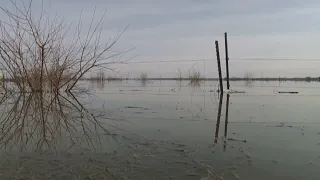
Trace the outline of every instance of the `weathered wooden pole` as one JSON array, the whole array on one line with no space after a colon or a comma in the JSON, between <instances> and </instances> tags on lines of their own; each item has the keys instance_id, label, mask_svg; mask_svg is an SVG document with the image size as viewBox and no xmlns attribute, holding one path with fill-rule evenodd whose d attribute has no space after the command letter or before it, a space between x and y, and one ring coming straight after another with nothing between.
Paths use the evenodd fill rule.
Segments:
<instances>
[{"instance_id":1,"label":"weathered wooden pole","mask_svg":"<svg viewBox=\"0 0 320 180\"><path fill-rule=\"evenodd\" d=\"M220 91L222 95L223 93L223 85L222 76L221 69L220 56L219 49L219 45L218 41L215 41L216 51L217 60L218 68L219 77Z\"/></svg>"},{"instance_id":2,"label":"weathered wooden pole","mask_svg":"<svg viewBox=\"0 0 320 180\"><path fill-rule=\"evenodd\" d=\"M228 60L229 62L228 49L227 34L227 33L226 31L224 35L225 37L225 48L226 62L226 70L227 84L227 88L229 91L230 86L229 79L229 65Z\"/></svg>"}]
</instances>

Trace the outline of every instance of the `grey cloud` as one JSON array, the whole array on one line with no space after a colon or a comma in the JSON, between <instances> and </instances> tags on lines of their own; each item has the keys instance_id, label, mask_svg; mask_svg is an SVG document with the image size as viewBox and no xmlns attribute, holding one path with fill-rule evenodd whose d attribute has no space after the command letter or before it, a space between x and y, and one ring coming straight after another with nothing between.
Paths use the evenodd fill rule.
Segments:
<instances>
[{"instance_id":1,"label":"grey cloud","mask_svg":"<svg viewBox=\"0 0 320 180\"><path fill-rule=\"evenodd\" d=\"M125 33L116 46L117 50L133 47L137 49L131 54L141 54L132 61L146 61L205 58L216 58L213 44L216 39L222 41L224 32L229 31L230 57L286 57L307 58L319 57L318 49L320 40L318 33L320 29L319 23L320 17L320 3L316 0L299 1L295 0L263 0L178 0L174 1L170 0L96 0L89 1L85 0L51 0L50 12L56 13L67 21L76 24L82 10L83 26L88 26L95 8L98 17L107 9L107 16L104 22L105 26L103 38L107 40L109 36L113 36L130 23L130 27ZM309 63L303 67L298 63L292 63L289 71L286 64L282 62L241 62L232 62L237 68L231 72L236 76L240 76L247 71L252 71L256 74L264 72L264 75L277 75L286 74L293 75L301 67L301 74L317 74L307 67L316 67L320 65ZM177 68L186 69L190 68L190 62L180 64L152 64L146 65L142 64L129 66L117 66L122 73L131 72L136 75L141 71L147 71L156 76L166 73L174 76ZM215 62L211 62L206 65L211 69L215 69ZM215 70L205 72L211 76L215 76ZM199 64L199 68L202 72L204 64ZM40 0L33 0L38 6ZM225 51L222 46L221 51ZM277 69L275 74L275 65Z\"/></svg>"}]
</instances>

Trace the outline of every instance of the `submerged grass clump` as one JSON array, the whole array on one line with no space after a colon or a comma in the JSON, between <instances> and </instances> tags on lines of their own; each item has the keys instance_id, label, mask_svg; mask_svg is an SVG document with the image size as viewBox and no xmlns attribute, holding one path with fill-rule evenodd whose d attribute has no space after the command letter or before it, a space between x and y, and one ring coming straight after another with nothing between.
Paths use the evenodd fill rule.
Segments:
<instances>
[{"instance_id":1,"label":"submerged grass clump","mask_svg":"<svg viewBox=\"0 0 320 180\"><path fill-rule=\"evenodd\" d=\"M123 79L123 78L119 76L111 75L106 76L104 72L102 71L99 72L95 74L97 75L92 76L89 78L88 78L84 80L95 81L122 81Z\"/></svg>"},{"instance_id":2,"label":"submerged grass clump","mask_svg":"<svg viewBox=\"0 0 320 180\"><path fill-rule=\"evenodd\" d=\"M200 83L204 80L201 75L200 71L196 70L195 70L190 74L189 75L190 83L188 84L193 85L197 86L201 84Z\"/></svg>"},{"instance_id":3,"label":"submerged grass clump","mask_svg":"<svg viewBox=\"0 0 320 180\"><path fill-rule=\"evenodd\" d=\"M200 87L203 80L204 80L201 75L200 71L196 70L195 70L190 74L189 75L189 80L190 78L189 85L189 86L194 87Z\"/></svg>"},{"instance_id":4,"label":"submerged grass clump","mask_svg":"<svg viewBox=\"0 0 320 180\"><path fill-rule=\"evenodd\" d=\"M189 73L189 77L190 81L200 81L204 79L202 78L201 75L200 71L196 70L194 70L190 75Z\"/></svg>"},{"instance_id":5,"label":"submerged grass clump","mask_svg":"<svg viewBox=\"0 0 320 180\"><path fill-rule=\"evenodd\" d=\"M121 81L124 79L122 77L112 76L108 76L107 79L107 81Z\"/></svg>"},{"instance_id":6,"label":"submerged grass clump","mask_svg":"<svg viewBox=\"0 0 320 180\"><path fill-rule=\"evenodd\" d=\"M140 81L145 82L147 81L148 77L147 73L145 72L144 72L140 74L140 79L139 77Z\"/></svg>"}]
</instances>

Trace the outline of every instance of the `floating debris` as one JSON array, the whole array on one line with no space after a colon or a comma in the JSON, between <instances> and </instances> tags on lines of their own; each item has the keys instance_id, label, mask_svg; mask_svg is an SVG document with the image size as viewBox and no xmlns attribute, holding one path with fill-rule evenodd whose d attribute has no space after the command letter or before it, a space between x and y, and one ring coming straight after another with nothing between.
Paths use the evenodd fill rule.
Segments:
<instances>
[{"instance_id":1,"label":"floating debris","mask_svg":"<svg viewBox=\"0 0 320 180\"><path fill-rule=\"evenodd\" d=\"M229 94L236 93L245 93L245 91L229 90L224 90L224 92Z\"/></svg>"},{"instance_id":2,"label":"floating debris","mask_svg":"<svg viewBox=\"0 0 320 180\"><path fill-rule=\"evenodd\" d=\"M240 180L240 178L238 174L234 171L232 173L234 177L238 180Z\"/></svg>"},{"instance_id":3,"label":"floating debris","mask_svg":"<svg viewBox=\"0 0 320 180\"><path fill-rule=\"evenodd\" d=\"M134 106L126 106L123 108L132 109L137 109L148 110L150 109L142 107Z\"/></svg>"},{"instance_id":4,"label":"floating debris","mask_svg":"<svg viewBox=\"0 0 320 180\"><path fill-rule=\"evenodd\" d=\"M248 153L245 153L246 157L250 159L251 159L252 156Z\"/></svg>"},{"instance_id":5,"label":"floating debris","mask_svg":"<svg viewBox=\"0 0 320 180\"><path fill-rule=\"evenodd\" d=\"M210 180L214 178L214 177L211 171L208 170L207 177L204 177L199 180Z\"/></svg>"},{"instance_id":6,"label":"floating debris","mask_svg":"<svg viewBox=\"0 0 320 180\"><path fill-rule=\"evenodd\" d=\"M172 149L169 149L175 151L180 152L187 153L187 150L183 149L170 148Z\"/></svg>"},{"instance_id":7,"label":"floating debris","mask_svg":"<svg viewBox=\"0 0 320 180\"><path fill-rule=\"evenodd\" d=\"M228 94L239 93L245 93L245 91L229 90L224 90L223 92ZM215 91L218 92L220 92L220 90ZM211 93L211 90L210 91ZM212 92L213 92L213 91L212 90Z\"/></svg>"},{"instance_id":8,"label":"floating debris","mask_svg":"<svg viewBox=\"0 0 320 180\"><path fill-rule=\"evenodd\" d=\"M284 123L280 123L279 125L267 125L267 127L282 127L295 128L300 129L301 131L305 130L303 128L305 127L301 127L289 125L285 125Z\"/></svg>"},{"instance_id":9,"label":"floating debris","mask_svg":"<svg viewBox=\"0 0 320 180\"><path fill-rule=\"evenodd\" d=\"M291 94L298 94L298 92L294 91L278 91L278 93Z\"/></svg>"},{"instance_id":10,"label":"floating debris","mask_svg":"<svg viewBox=\"0 0 320 180\"><path fill-rule=\"evenodd\" d=\"M199 175L194 173L191 173L187 174L187 176L197 176Z\"/></svg>"},{"instance_id":11,"label":"floating debris","mask_svg":"<svg viewBox=\"0 0 320 180\"><path fill-rule=\"evenodd\" d=\"M239 140L231 138L229 138L226 140L233 141L244 142L245 143L248 141L244 140Z\"/></svg>"},{"instance_id":12,"label":"floating debris","mask_svg":"<svg viewBox=\"0 0 320 180\"><path fill-rule=\"evenodd\" d=\"M289 125L286 126L282 124L278 125L274 125L274 126L267 125L267 127L286 127L293 128L293 126Z\"/></svg>"},{"instance_id":13,"label":"floating debris","mask_svg":"<svg viewBox=\"0 0 320 180\"><path fill-rule=\"evenodd\" d=\"M142 90L119 90L119 92L126 92L124 91L133 92L142 92Z\"/></svg>"}]
</instances>

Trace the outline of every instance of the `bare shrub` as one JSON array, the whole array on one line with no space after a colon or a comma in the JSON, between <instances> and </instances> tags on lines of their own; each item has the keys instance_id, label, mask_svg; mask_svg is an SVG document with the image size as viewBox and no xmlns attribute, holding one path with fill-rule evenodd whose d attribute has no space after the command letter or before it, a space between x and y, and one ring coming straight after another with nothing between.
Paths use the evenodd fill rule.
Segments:
<instances>
[{"instance_id":1,"label":"bare shrub","mask_svg":"<svg viewBox=\"0 0 320 180\"><path fill-rule=\"evenodd\" d=\"M200 71L197 70L193 70L192 73L189 73L189 79L192 81L200 81L202 79Z\"/></svg>"},{"instance_id":2,"label":"bare shrub","mask_svg":"<svg viewBox=\"0 0 320 180\"><path fill-rule=\"evenodd\" d=\"M109 65L119 61L119 56L125 52L113 53L110 51L124 32L120 32L116 37L106 42L101 40L102 27L103 23L104 15L96 21L95 12L94 12L87 31L82 31L82 21L80 20L74 32L70 32L71 26L69 27L66 22L57 18L50 18L45 12L43 8L38 18L32 12L32 3L30 0L27 4L22 0L19 6L16 2L11 1L11 8L0 7L2 11L7 17L0 21L0 65L21 91L42 91L48 87L52 90L57 91L61 89L68 91L72 90L80 79L88 72L98 67L102 67L108 69Z\"/></svg>"},{"instance_id":3,"label":"bare shrub","mask_svg":"<svg viewBox=\"0 0 320 180\"><path fill-rule=\"evenodd\" d=\"M254 75L250 72L246 72L244 76L244 80L246 80L249 81L247 80L252 81L254 77Z\"/></svg>"},{"instance_id":4,"label":"bare shrub","mask_svg":"<svg viewBox=\"0 0 320 180\"><path fill-rule=\"evenodd\" d=\"M140 80L144 82L147 81L148 76L146 72L144 72L140 74Z\"/></svg>"}]
</instances>

